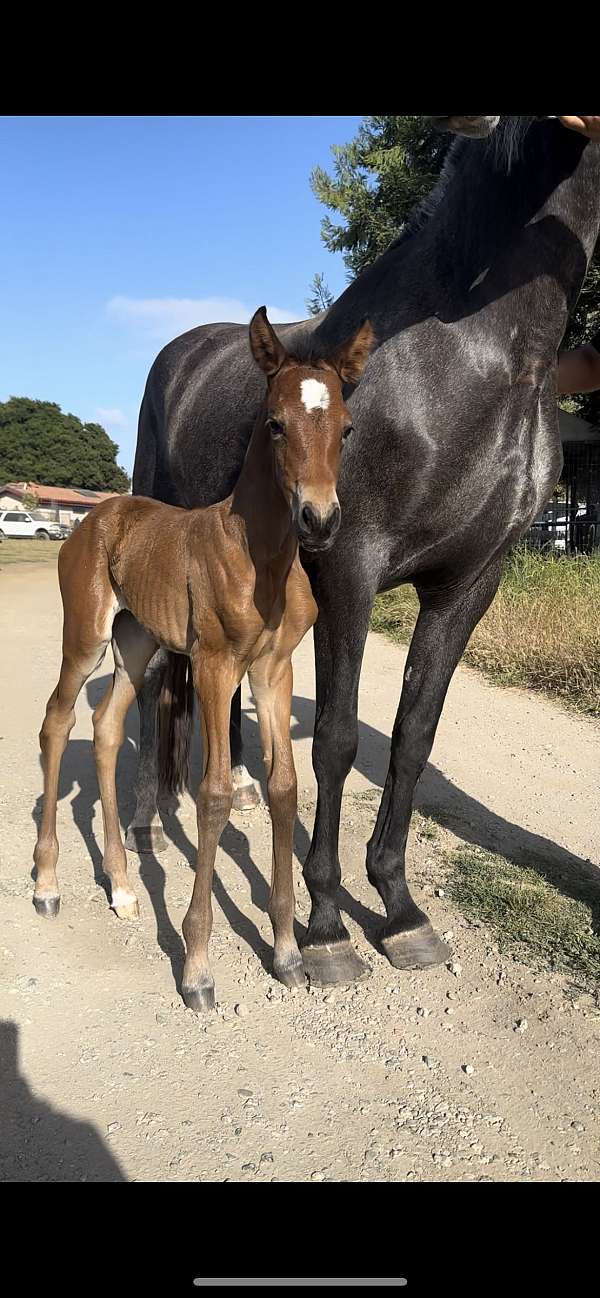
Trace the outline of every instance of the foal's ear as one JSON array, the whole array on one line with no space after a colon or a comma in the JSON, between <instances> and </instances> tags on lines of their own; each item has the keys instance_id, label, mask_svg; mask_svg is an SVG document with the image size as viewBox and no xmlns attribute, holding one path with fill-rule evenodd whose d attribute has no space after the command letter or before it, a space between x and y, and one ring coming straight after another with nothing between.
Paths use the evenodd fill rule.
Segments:
<instances>
[{"instance_id":1,"label":"foal's ear","mask_svg":"<svg viewBox=\"0 0 600 1298\"><path fill-rule=\"evenodd\" d=\"M364 318L357 331L340 346L333 354L328 357L328 361L336 370L343 382L355 385L359 382L369 356L376 342L376 337L369 319Z\"/></svg>"},{"instance_id":2,"label":"foal's ear","mask_svg":"<svg viewBox=\"0 0 600 1298\"><path fill-rule=\"evenodd\" d=\"M251 349L255 360L267 377L271 377L278 372L287 356L287 352L275 333L267 317L265 306L261 306L255 313L250 322L249 331Z\"/></svg>"}]
</instances>

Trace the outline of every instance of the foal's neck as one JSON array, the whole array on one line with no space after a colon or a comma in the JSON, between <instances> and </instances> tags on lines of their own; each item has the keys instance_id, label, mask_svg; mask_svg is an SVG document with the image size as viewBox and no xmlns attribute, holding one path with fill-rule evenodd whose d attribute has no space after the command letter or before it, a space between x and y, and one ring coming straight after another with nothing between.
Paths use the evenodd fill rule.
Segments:
<instances>
[{"instance_id":1,"label":"foal's neck","mask_svg":"<svg viewBox=\"0 0 600 1298\"><path fill-rule=\"evenodd\" d=\"M271 435L265 423L265 408L263 407L254 428L240 476L232 495L231 511L243 520L252 559L255 564L272 562L280 558L290 563L298 544L290 506L277 480L275 458Z\"/></svg>"}]
</instances>

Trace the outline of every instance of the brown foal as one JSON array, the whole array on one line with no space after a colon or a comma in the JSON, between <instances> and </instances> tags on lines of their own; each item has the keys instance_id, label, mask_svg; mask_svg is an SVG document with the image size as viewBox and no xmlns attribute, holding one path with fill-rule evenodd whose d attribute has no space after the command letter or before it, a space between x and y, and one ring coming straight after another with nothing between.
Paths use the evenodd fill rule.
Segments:
<instances>
[{"instance_id":1,"label":"brown foal","mask_svg":"<svg viewBox=\"0 0 600 1298\"><path fill-rule=\"evenodd\" d=\"M274 973L290 987L304 984L302 960L294 935L292 844L296 805L296 780L291 743L292 653L316 618L316 605L298 555L299 538L309 551L330 546L341 521L336 489L342 445L352 423L342 395L342 383L357 384L375 339L368 321L329 359L304 362L289 355L260 307L249 324L252 354L268 379L265 400L255 425L241 474L232 495L218 505L189 511L142 498L118 497L96 507L60 549L59 578L64 610L63 653L59 681L48 703L40 737L44 775L43 813L34 855L37 869L34 902L37 912L50 917L58 913L56 809L60 763L75 719L74 704L84 683L101 662L111 639L115 666L112 682L93 716L95 754L104 823L104 869L111 883L111 905L120 918L136 918L139 907L128 877L118 813L115 774L126 714L142 683L147 664L159 646L189 658L202 721L203 777L197 798L198 860L192 899L182 927L187 950L182 989L186 1004L197 1011L214 1007L214 985L207 954L212 925L211 891L216 848L231 811L233 790L229 738L230 705L237 686L248 671L256 706L265 763L273 839L272 879L268 909L274 932Z\"/></svg>"}]
</instances>

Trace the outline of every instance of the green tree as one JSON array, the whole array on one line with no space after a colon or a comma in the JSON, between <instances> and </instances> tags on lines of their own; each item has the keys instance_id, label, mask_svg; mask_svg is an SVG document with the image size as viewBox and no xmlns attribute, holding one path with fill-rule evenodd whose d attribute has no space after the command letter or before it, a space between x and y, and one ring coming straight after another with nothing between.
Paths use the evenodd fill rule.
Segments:
<instances>
[{"instance_id":1,"label":"green tree","mask_svg":"<svg viewBox=\"0 0 600 1298\"><path fill-rule=\"evenodd\" d=\"M333 169L331 174L320 167L315 168L310 179L313 191L322 204L340 219L336 220L327 215L322 222L322 238L329 251L342 253L350 278L354 278L378 256L400 232L409 215L431 190L439 174L453 137L435 131L423 116L367 116L362 122L356 136L349 144L332 147ZM576 347L600 328L600 243L595 254L580 298L570 320L564 342L565 347ZM594 422L600 423L600 393L595 393L564 403Z\"/></svg>"},{"instance_id":2,"label":"green tree","mask_svg":"<svg viewBox=\"0 0 600 1298\"><path fill-rule=\"evenodd\" d=\"M334 296L326 282L323 274L316 272L310 285L310 294L306 301L306 305L310 315L315 316L333 304Z\"/></svg>"},{"instance_id":3,"label":"green tree","mask_svg":"<svg viewBox=\"0 0 600 1298\"><path fill-rule=\"evenodd\" d=\"M395 238L413 209L431 190L441 169L451 138L430 128L425 118L417 116L369 116L364 119L355 138L347 145L333 146L333 175L318 166L311 174L311 184L314 192L323 205L343 218L340 224L327 217L322 221L322 237L326 247L333 252L341 251L351 279L368 266Z\"/></svg>"},{"instance_id":4,"label":"green tree","mask_svg":"<svg viewBox=\"0 0 600 1298\"><path fill-rule=\"evenodd\" d=\"M21 397L11 397L6 403L0 403L0 482L15 481L33 481L50 485L120 492L127 491L130 479L116 461L118 447L99 424L81 422L75 415L63 413L58 404Z\"/></svg>"}]
</instances>

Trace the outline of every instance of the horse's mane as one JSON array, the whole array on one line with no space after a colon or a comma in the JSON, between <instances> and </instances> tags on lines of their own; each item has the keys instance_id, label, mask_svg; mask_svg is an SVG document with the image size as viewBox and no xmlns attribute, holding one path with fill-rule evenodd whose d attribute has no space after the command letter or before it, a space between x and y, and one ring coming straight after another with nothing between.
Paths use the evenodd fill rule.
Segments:
<instances>
[{"instance_id":1,"label":"horse's mane","mask_svg":"<svg viewBox=\"0 0 600 1298\"><path fill-rule=\"evenodd\" d=\"M463 138L456 138L450 146L445 158L438 180L429 194L418 205L408 218L401 231L389 246L393 249L422 230L438 207L442 204L456 171L458 163L464 155L465 149L471 148L473 142ZM491 161L494 169L509 172L520 155L525 137L535 118L530 116L502 116L498 125L484 145L486 155Z\"/></svg>"}]
</instances>

